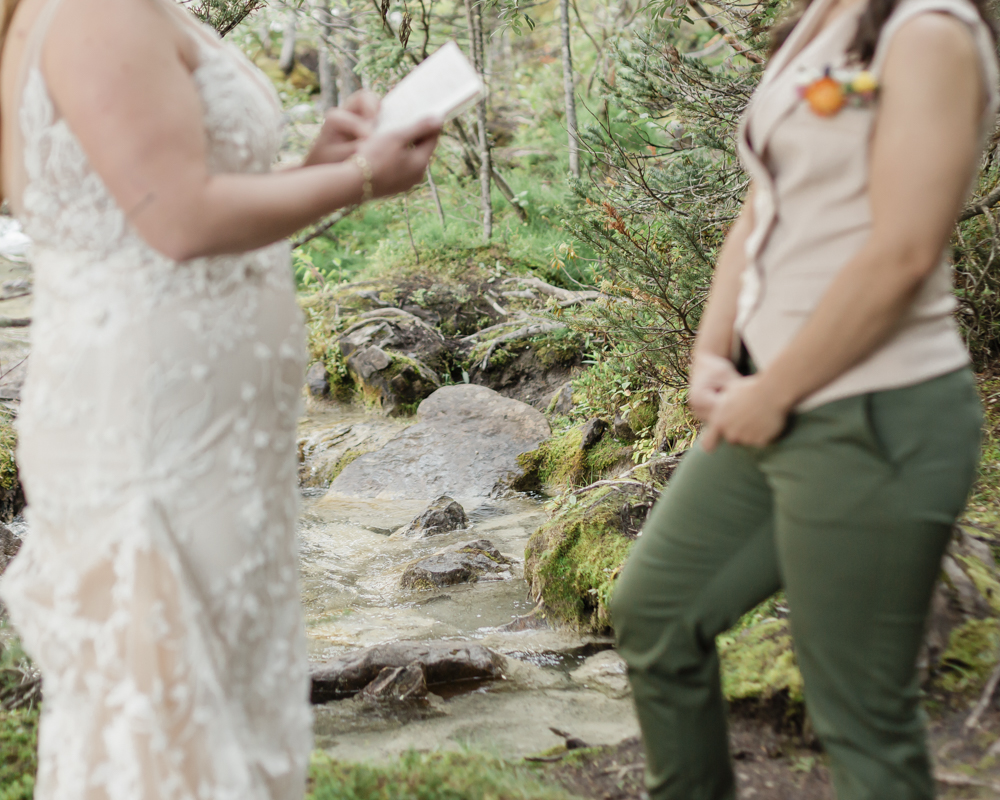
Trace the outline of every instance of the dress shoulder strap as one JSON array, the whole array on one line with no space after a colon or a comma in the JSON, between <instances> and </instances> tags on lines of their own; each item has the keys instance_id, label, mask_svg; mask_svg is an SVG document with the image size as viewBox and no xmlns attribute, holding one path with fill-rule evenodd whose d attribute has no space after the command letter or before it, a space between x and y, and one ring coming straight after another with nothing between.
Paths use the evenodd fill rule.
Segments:
<instances>
[{"instance_id":1,"label":"dress shoulder strap","mask_svg":"<svg viewBox=\"0 0 1000 800\"><path fill-rule=\"evenodd\" d=\"M21 197L27 184L26 147L32 144L25 141L23 122L28 111L26 103L36 104L42 102L51 107L51 102L47 95L41 75L41 58L45 40L53 19L63 0L45 0L31 25L20 60L16 67L14 102L11 107L16 116L11 125L5 125L5 135L10 136L10 142L4 145L10 148L11 158L4 163L11 166L5 178L10 200L16 211L20 211ZM32 93L45 92L45 97L34 97ZM32 76L36 76L35 85L29 86Z\"/></svg>"}]
</instances>

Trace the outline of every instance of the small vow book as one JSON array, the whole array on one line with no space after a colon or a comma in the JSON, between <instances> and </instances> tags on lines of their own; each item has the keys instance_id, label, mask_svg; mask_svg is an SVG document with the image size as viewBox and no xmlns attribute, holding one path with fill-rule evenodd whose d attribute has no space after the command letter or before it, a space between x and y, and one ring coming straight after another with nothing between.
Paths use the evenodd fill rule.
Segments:
<instances>
[{"instance_id":1,"label":"small vow book","mask_svg":"<svg viewBox=\"0 0 1000 800\"><path fill-rule=\"evenodd\" d=\"M479 75L455 42L451 41L444 45L415 68L382 99L375 133L394 132L410 126L425 118L434 116L447 120L459 114L485 94L485 87Z\"/></svg>"}]
</instances>

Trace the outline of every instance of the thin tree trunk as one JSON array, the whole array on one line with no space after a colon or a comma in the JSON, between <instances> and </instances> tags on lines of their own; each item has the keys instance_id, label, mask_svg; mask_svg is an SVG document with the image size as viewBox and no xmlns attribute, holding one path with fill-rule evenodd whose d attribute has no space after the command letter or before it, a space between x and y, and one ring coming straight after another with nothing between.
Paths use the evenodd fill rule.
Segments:
<instances>
[{"instance_id":1,"label":"thin tree trunk","mask_svg":"<svg viewBox=\"0 0 1000 800\"><path fill-rule=\"evenodd\" d=\"M477 105L477 115L479 147L481 202L484 241L489 242L492 236L492 214L491 191L492 162L486 122L486 106L488 98L488 87L487 94ZM489 85L484 72L484 57L482 23L482 11L480 0L465 0L472 58L475 68L483 77L485 84Z\"/></svg>"},{"instance_id":2,"label":"thin tree trunk","mask_svg":"<svg viewBox=\"0 0 1000 800\"><path fill-rule=\"evenodd\" d=\"M316 4L317 16L320 29L320 39L318 49L318 75L320 86L319 108L321 112L325 112L339 104L336 76L336 63L329 43L333 33L333 22L330 7L330 0L319 0Z\"/></svg>"},{"instance_id":3,"label":"thin tree trunk","mask_svg":"<svg viewBox=\"0 0 1000 800\"><path fill-rule=\"evenodd\" d=\"M446 230L446 221L442 205L440 199L435 181L434 181L430 166L428 164L427 171L427 175L428 183L439 217L442 226L442 230Z\"/></svg>"},{"instance_id":4,"label":"thin tree trunk","mask_svg":"<svg viewBox=\"0 0 1000 800\"><path fill-rule=\"evenodd\" d=\"M360 89L361 85L359 77L355 71L357 64L357 56L358 44L352 33L348 32L344 36L342 43L342 56L338 70L340 79L340 96L344 99ZM353 27L354 18L348 7L343 15L345 26L349 28Z\"/></svg>"},{"instance_id":5,"label":"thin tree trunk","mask_svg":"<svg viewBox=\"0 0 1000 800\"><path fill-rule=\"evenodd\" d=\"M572 62L569 7L569 0L560 0L561 33L562 39L562 58L566 121L568 135L569 157L569 166L571 174L576 178L580 178L579 146L575 97L575 87Z\"/></svg>"},{"instance_id":6,"label":"thin tree trunk","mask_svg":"<svg viewBox=\"0 0 1000 800\"><path fill-rule=\"evenodd\" d=\"M461 146L461 153L463 161L473 175L476 169L475 164L480 164L479 156L469 139L461 120L457 118L453 121ZM517 201L515 194L500 173L491 164L491 172L492 178L503 196L508 200L516 213L523 223L528 223L528 216L526 211Z\"/></svg>"},{"instance_id":7,"label":"thin tree trunk","mask_svg":"<svg viewBox=\"0 0 1000 800\"><path fill-rule=\"evenodd\" d=\"M285 21L281 53L279 59L279 67L286 76L292 72L295 64L295 52L297 33L297 15L294 9L288 8L285 13Z\"/></svg>"}]
</instances>

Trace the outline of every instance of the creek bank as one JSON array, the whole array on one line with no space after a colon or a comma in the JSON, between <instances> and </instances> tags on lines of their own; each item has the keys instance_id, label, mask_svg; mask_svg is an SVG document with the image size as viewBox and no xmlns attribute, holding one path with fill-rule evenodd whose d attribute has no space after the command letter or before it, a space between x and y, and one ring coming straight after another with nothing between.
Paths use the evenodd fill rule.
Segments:
<instances>
[{"instance_id":1,"label":"creek bank","mask_svg":"<svg viewBox=\"0 0 1000 800\"><path fill-rule=\"evenodd\" d=\"M568 380L581 371L586 340L550 315L561 307L595 301L597 292L577 292L550 284L534 275L529 265L513 259L496 246L451 252L447 259L434 260L417 268L395 271L391 278L376 278L344 285L327 285L300 299L310 323L310 349L313 360L307 387L314 397L356 398L387 415L409 415L419 402L445 384L467 382L483 385L544 411Z\"/></svg>"}]
</instances>

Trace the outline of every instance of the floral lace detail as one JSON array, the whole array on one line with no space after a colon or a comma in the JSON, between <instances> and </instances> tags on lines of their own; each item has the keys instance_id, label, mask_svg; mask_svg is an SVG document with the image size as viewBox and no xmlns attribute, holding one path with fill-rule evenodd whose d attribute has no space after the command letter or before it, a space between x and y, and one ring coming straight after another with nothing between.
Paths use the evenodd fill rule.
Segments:
<instances>
[{"instance_id":1,"label":"floral lace detail","mask_svg":"<svg viewBox=\"0 0 1000 800\"><path fill-rule=\"evenodd\" d=\"M64 120L58 119L39 69L29 71L21 109L26 178L21 222L34 241L35 299L31 360L19 420L19 463L29 503L29 536L0 585L14 622L43 673L45 689L36 800L293 800L302 796L311 734L307 666L298 591L294 526L297 509L295 435L304 360L303 331L284 242L247 254L173 262L148 246L128 222ZM203 102L209 163L213 172L266 172L280 145L281 112L276 97L240 54L201 38L202 62L193 75Z\"/></svg>"}]
</instances>

